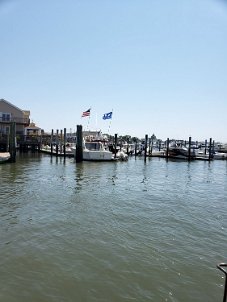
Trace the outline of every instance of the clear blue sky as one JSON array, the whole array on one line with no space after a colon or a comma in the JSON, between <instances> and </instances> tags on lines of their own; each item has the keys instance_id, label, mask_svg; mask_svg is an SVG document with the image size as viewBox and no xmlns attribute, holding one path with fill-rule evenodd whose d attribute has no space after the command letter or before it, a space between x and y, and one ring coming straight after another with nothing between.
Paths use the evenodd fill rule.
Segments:
<instances>
[{"instance_id":1,"label":"clear blue sky","mask_svg":"<svg viewBox=\"0 0 227 302\"><path fill-rule=\"evenodd\" d=\"M31 119L40 127L47 131L66 128L74 130L81 123L86 131L87 127L92 130L101 129L103 133L135 136L140 137L155 135L161 139L171 138L186 139L190 136L195 140L205 140L211 137L216 141L227 142L227 2L222 0L50 0L0 0L0 96L22 109L31 110ZM103 114L113 110L112 122L102 120ZM91 107L91 118L81 118L81 113Z\"/></svg>"}]
</instances>

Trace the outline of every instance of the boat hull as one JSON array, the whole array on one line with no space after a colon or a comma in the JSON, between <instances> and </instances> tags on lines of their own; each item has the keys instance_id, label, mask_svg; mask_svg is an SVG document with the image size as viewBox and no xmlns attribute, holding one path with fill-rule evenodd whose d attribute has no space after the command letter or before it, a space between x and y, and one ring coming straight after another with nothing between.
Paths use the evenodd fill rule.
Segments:
<instances>
[{"instance_id":1,"label":"boat hull","mask_svg":"<svg viewBox=\"0 0 227 302\"><path fill-rule=\"evenodd\" d=\"M84 150L83 153L83 160L86 161L110 161L114 160L113 154L111 152L99 151L90 151Z\"/></svg>"},{"instance_id":2,"label":"boat hull","mask_svg":"<svg viewBox=\"0 0 227 302\"><path fill-rule=\"evenodd\" d=\"M10 156L11 157L9 152L2 152L4 153L0 153L0 163L2 163L6 162L10 160Z\"/></svg>"}]
</instances>

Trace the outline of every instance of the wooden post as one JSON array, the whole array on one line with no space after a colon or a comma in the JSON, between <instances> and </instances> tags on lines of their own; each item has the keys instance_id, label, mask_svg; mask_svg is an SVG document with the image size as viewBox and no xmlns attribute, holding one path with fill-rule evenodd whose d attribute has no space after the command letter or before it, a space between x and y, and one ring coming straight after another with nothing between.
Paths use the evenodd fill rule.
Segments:
<instances>
[{"instance_id":1,"label":"wooden post","mask_svg":"<svg viewBox=\"0 0 227 302\"><path fill-rule=\"evenodd\" d=\"M63 131L61 128L60 133L60 155L62 155L63 151L62 149L63 145Z\"/></svg>"},{"instance_id":2,"label":"wooden post","mask_svg":"<svg viewBox=\"0 0 227 302\"><path fill-rule=\"evenodd\" d=\"M137 155L137 141L136 139L135 146L135 159Z\"/></svg>"},{"instance_id":3,"label":"wooden post","mask_svg":"<svg viewBox=\"0 0 227 302\"><path fill-rule=\"evenodd\" d=\"M209 162L211 160L212 156L212 138L210 138L209 145Z\"/></svg>"},{"instance_id":4,"label":"wooden post","mask_svg":"<svg viewBox=\"0 0 227 302\"><path fill-rule=\"evenodd\" d=\"M56 156L58 156L59 142L59 131L57 128L56 133L56 141L55 139L56 143Z\"/></svg>"},{"instance_id":5,"label":"wooden post","mask_svg":"<svg viewBox=\"0 0 227 302\"><path fill-rule=\"evenodd\" d=\"M153 142L153 137L152 135L151 142L151 151L150 149L151 156L153 151L153 146L154 140Z\"/></svg>"},{"instance_id":6,"label":"wooden post","mask_svg":"<svg viewBox=\"0 0 227 302\"><path fill-rule=\"evenodd\" d=\"M51 135L51 142L50 140L51 148L51 155L53 155L53 130L52 128Z\"/></svg>"},{"instance_id":7,"label":"wooden post","mask_svg":"<svg viewBox=\"0 0 227 302\"><path fill-rule=\"evenodd\" d=\"M189 137L189 141L188 152L188 159L190 162L191 158L191 137Z\"/></svg>"},{"instance_id":8,"label":"wooden post","mask_svg":"<svg viewBox=\"0 0 227 302\"><path fill-rule=\"evenodd\" d=\"M114 158L116 158L117 148L117 143L118 139L117 138L117 134L115 134L114 141L115 148L114 151Z\"/></svg>"},{"instance_id":9,"label":"wooden post","mask_svg":"<svg viewBox=\"0 0 227 302\"><path fill-rule=\"evenodd\" d=\"M151 151L151 138L149 138L148 141L148 154L150 157Z\"/></svg>"},{"instance_id":10,"label":"wooden post","mask_svg":"<svg viewBox=\"0 0 227 302\"><path fill-rule=\"evenodd\" d=\"M83 142L82 129L82 125L77 125L77 132L76 149L76 162L78 163L83 161Z\"/></svg>"},{"instance_id":11,"label":"wooden post","mask_svg":"<svg viewBox=\"0 0 227 302\"><path fill-rule=\"evenodd\" d=\"M64 145L63 145L64 159L66 156L66 128L64 128Z\"/></svg>"},{"instance_id":12,"label":"wooden post","mask_svg":"<svg viewBox=\"0 0 227 302\"><path fill-rule=\"evenodd\" d=\"M15 162L16 160L16 123L14 122L13 121L10 125L10 131L9 146L9 150L11 158L10 159L11 162Z\"/></svg>"},{"instance_id":13,"label":"wooden post","mask_svg":"<svg viewBox=\"0 0 227 302\"><path fill-rule=\"evenodd\" d=\"M167 138L167 142L166 151L166 157L168 160L169 154L169 138Z\"/></svg>"},{"instance_id":14,"label":"wooden post","mask_svg":"<svg viewBox=\"0 0 227 302\"><path fill-rule=\"evenodd\" d=\"M207 140L205 140L205 156L207 152Z\"/></svg>"},{"instance_id":15,"label":"wooden post","mask_svg":"<svg viewBox=\"0 0 227 302\"><path fill-rule=\"evenodd\" d=\"M144 157L144 161L146 161L147 155L147 144L148 140L148 136L146 133L145 138L145 144Z\"/></svg>"}]
</instances>

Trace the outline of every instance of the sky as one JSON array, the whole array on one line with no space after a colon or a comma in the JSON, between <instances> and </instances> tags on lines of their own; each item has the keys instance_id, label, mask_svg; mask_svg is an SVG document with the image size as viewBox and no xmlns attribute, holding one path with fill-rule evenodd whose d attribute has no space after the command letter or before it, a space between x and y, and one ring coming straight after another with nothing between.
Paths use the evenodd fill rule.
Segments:
<instances>
[{"instance_id":1,"label":"sky","mask_svg":"<svg viewBox=\"0 0 227 302\"><path fill-rule=\"evenodd\" d=\"M46 0L33 1L29 0L0 0L0 97L24 110L30 110L30 118L38 126L46 131L66 128L68 132L76 130L77 125L82 125L84 130L100 130L111 135L129 135L141 138L155 134L158 139L174 138L186 140L191 136L193 140L203 140L211 138L216 141L227 142L227 0L221 0ZM102 120L103 114L113 111L112 120ZM91 116L81 118L82 112L91 108Z\"/></svg>"}]
</instances>

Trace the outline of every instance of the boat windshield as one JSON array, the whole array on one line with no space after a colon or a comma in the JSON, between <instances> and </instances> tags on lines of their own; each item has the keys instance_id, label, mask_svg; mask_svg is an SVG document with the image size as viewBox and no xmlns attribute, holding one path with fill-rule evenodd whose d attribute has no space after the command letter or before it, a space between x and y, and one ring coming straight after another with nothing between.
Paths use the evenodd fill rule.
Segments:
<instances>
[{"instance_id":1,"label":"boat windshield","mask_svg":"<svg viewBox=\"0 0 227 302\"><path fill-rule=\"evenodd\" d=\"M86 148L91 151L93 150L98 151L98 150L102 150L102 146L100 142L86 142L85 145Z\"/></svg>"}]
</instances>

